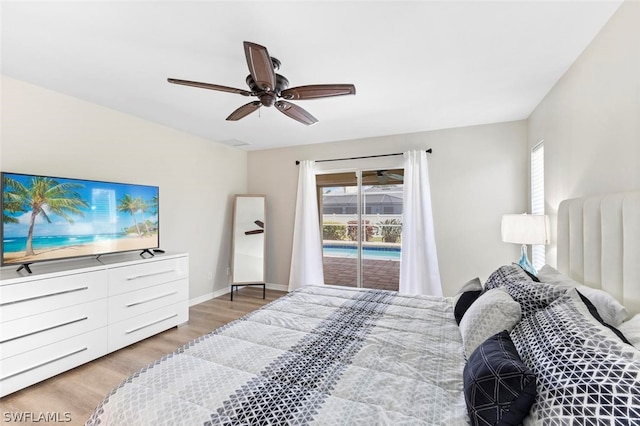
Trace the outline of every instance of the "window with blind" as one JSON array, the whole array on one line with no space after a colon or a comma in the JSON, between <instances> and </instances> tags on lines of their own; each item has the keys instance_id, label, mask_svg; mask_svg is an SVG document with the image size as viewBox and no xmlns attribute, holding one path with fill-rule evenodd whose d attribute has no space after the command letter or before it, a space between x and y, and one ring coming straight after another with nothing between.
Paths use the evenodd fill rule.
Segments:
<instances>
[{"instance_id":1,"label":"window with blind","mask_svg":"<svg viewBox=\"0 0 640 426\"><path fill-rule=\"evenodd\" d=\"M531 214L545 214L544 183L544 145L542 141L534 146L531 151L531 175L530 179L531 185ZM545 245L532 245L532 264L537 271L545 264Z\"/></svg>"}]
</instances>

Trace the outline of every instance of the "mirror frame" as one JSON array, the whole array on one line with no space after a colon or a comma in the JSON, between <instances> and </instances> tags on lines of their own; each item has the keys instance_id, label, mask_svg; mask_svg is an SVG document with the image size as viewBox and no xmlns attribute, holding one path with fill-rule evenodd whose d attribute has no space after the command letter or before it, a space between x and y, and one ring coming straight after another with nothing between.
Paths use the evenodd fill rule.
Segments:
<instances>
[{"instance_id":1,"label":"mirror frame","mask_svg":"<svg viewBox=\"0 0 640 426\"><path fill-rule=\"evenodd\" d=\"M263 299L265 296L265 288L266 264L265 260L266 248L266 196L261 194L236 194L234 198L232 228L231 263L231 300L233 300L233 291L240 286L251 285L263 285ZM238 264L240 256L238 249L243 246L237 238L251 238L255 234L262 234L262 241L261 248L256 249L257 257L262 259L262 264L259 269L260 273L254 279L241 277L241 281L237 281L237 274L236 269L243 266ZM262 200L260 211L253 213L240 212L242 201L250 198ZM247 219L244 215L255 219L251 225L247 227ZM239 225L239 219L246 223ZM262 222L262 228L257 222ZM256 265L253 265L253 269L256 270ZM238 234L238 232L244 232L244 234Z\"/></svg>"}]
</instances>

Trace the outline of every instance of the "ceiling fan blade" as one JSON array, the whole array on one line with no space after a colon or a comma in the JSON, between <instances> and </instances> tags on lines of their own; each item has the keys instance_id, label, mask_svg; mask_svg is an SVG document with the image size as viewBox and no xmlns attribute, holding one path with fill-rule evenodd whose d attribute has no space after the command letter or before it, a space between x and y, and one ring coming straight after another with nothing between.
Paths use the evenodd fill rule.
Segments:
<instances>
[{"instance_id":1,"label":"ceiling fan blade","mask_svg":"<svg viewBox=\"0 0 640 426\"><path fill-rule=\"evenodd\" d=\"M309 85L290 88L282 91L281 96L288 100L298 100L311 99L347 95L355 95L355 86L351 84L325 84L323 85Z\"/></svg>"},{"instance_id":2,"label":"ceiling fan blade","mask_svg":"<svg viewBox=\"0 0 640 426\"><path fill-rule=\"evenodd\" d=\"M225 120L232 121L236 121L241 119L258 109L262 106L260 101L252 101L240 107L231 113Z\"/></svg>"},{"instance_id":3,"label":"ceiling fan blade","mask_svg":"<svg viewBox=\"0 0 640 426\"><path fill-rule=\"evenodd\" d=\"M395 184L403 182L404 178L402 174L395 173L391 173L387 170L378 170L374 172L378 183L382 185L391 184ZM362 175L364 179L364 177L368 175L364 171Z\"/></svg>"},{"instance_id":4,"label":"ceiling fan blade","mask_svg":"<svg viewBox=\"0 0 640 426\"><path fill-rule=\"evenodd\" d=\"M254 94L246 90L213 84L171 78L167 78L168 82L175 84L183 85L213 90L240 94L246 96L250 96Z\"/></svg>"},{"instance_id":5,"label":"ceiling fan blade","mask_svg":"<svg viewBox=\"0 0 640 426\"><path fill-rule=\"evenodd\" d=\"M275 103L276 108L284 114L306 125L310 125L314 124L319 121L305 110L297 105L284 101L280 100Z\"/></svg>"},{"instance_id":6,"label":"ceiling fan blade","mask_svg":"<svg viewBox=\"0 0 640 426\"><path fill-rule=\"evenodd\" d=\"M245 41L244 44L244 49L248 67L251 75L258 87L266 91L270 91L274 89L276 85L276 78L273 64L266 47L253 43Z\"/></svg>"}]
</instances>

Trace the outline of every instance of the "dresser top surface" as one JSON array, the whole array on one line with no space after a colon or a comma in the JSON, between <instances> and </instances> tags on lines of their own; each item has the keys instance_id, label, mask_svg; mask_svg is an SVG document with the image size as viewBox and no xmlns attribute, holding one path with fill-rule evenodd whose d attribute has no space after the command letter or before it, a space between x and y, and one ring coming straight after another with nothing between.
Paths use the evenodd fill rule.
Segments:
<instances>
[{"instance_id":1,"label":"dresser top surface","mask_svg":"<svg viewBox=\"0 0 640 426\"><path fill-rule=\"evenodd\" d=\"M110 267L123 266L163 260L187 256L187 253L158 253L153 256L147 255L142 256L137 252L131 252L127 253L109 254L96 257L86 257L74 259L33 263L30 267L32 273L29 273L24 269L17 271L19 265L7 266L0 268L0 286L49 278L70 274L83 273L94 271L106 270Z\"/></svg>"}]
</instances>

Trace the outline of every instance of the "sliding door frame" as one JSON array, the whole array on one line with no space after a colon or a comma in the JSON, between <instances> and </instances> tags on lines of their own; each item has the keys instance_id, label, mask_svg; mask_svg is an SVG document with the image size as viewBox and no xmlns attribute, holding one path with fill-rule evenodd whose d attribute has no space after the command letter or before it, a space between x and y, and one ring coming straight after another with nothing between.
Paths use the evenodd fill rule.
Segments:
<instances>
[{"instance_id":1,"label":"sliding door frame","mask_svg":"<svg viewBox=\"0 0 640 426\"><path fill-rule=\"evenodd\" d=\"M364 277L363 270L364 266L363 257L363 218L366 214L363 204L363 172L367 172L383 170L388 170L388 168L372 167L358 167L327 170L316 172L316 176L321 175L325 175L349 173L355 173L355 185L357 189L356 206L356 231L357 235L356 240L356 282L355 286L362 289L366 283L362 282ZM322 188L329 187L329 185L324 184L316 185L320 221L319 225L321 236L324 224L323 205L323 195ZM335 186L353 186L336 181ZM396 167L391 170L401 171L404 173L404 167ZM323 249L323 258L324 256L324 247Z\"/></svg>"}]
</instances>

